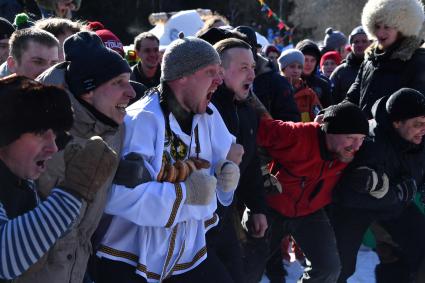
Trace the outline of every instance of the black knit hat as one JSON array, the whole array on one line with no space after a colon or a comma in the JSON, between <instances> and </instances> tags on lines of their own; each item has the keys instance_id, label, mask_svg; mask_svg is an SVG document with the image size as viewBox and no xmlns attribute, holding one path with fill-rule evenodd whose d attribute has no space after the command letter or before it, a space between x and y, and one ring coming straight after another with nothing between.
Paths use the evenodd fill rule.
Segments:
<instances>
[{"instance_id":1,"label":"black knit hat","mask_svg":"<svg viewBox=\"0 0 425 283\"><path fill-rule=\"evenodd\" d=\"M243 34L246 36L248 41L247 42L254 48L261 48L262 46L262 45L258 43L256 33L254 29L248 26L239 26L234 29L234 30Z\"/></svg>"},{"instance_id":2,"label":"black knit hat","mask_svg":"<svg viewBox=\"0 0 425 283\"><path fill-rule=\"evenodd\" d=\"M66 74L66 80L72 93L76 96L79 96L97 88L102 84L119 75L125 73L131 73L131 70L127 62L116 52L106 47L98 36L92 32L83 31L75 34L65 40L64 47L65 60L69 62Z\"/></svg>"},{"instance_id":3,"label":"black knit hat","mask_svg":"<svg viewBox=\"0 0 425 283\"><path fill-rule=\"evenodd\" d=\"M425 116L425 98L423 94L416 90L408 88L402 88L391 95L388 99L386 103L386 109L388 114L391 121L401 121L412 118L420 116Z\"/></svg>"},{"instance_id":4,"label":"black knit hat","mask_svg":"<svg viewBox=\"0 0 425 283\"><path fill-rule=\"evenodd\" d=\"M337 105L333 105L325 109L323 120L323 128L324 132L331 134L360 134L369 135L369 126L368 121L366 117L359 107L349 102L343 102Z\"/></svg>"},{"instance_id":5,"label":"black knit hat","mask_svg":"<svg viewBox=\"0 0 425 283\"><path fill-rule=\"evenodd\" d=\"M73 113L70 101L67 94L63 89L53 86L46 86L40 83L22 76L11 75L0 80L0 147L5 146L15 141L24 133L38 133L50 129L56 132L61 132L68 131L71 127L73 123Z\"/></svg>"},{"instance_id":6,"label":"black knit hat","mask_svg":"<svg viewBox=\"0 0 425 283\"><path fill-rule=\"evenodd\" d=\"M317 61L317 65L319 63L321 58L321 54L320 50L318 46L314 41L307 39L306 39L299 42L298 43L295 48L299 50L305 55L309 55L315 57Z\"/></svg>"},{"instance_id":7,"label":"black knit hat","mask_svg":"<svg viewBox=\"0 0 425 283\"><path fill-rule=\"evenodd\" d=\"M11 37L11 35L15 30L15 29L10 22L6 19L2 17L0 17L0 39L7 39Z\"/></svg>"}]
</instances>

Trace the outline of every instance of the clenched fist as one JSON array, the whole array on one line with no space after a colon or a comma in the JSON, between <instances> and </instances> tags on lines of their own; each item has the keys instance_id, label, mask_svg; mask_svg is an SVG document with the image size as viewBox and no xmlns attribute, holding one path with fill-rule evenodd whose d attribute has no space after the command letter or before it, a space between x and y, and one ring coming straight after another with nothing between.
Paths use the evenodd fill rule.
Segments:
<instances>
[{"instance_id":1,"label":"clenched fist","mask_svg":"<svg viewBox=\"0 0 425 283\"><path fill-rule=\"evenodd\" d=\"M65 176L64 181L58 186L65 190L77 195L90 202L93 200L96 193L105 183L109 177L113 174L118 162L117 154L98 136L93 136L86 144L84 148L80 145L76 144L69 144L65 149L64 155L65 165Z\"/></svg>"}]
</instances>

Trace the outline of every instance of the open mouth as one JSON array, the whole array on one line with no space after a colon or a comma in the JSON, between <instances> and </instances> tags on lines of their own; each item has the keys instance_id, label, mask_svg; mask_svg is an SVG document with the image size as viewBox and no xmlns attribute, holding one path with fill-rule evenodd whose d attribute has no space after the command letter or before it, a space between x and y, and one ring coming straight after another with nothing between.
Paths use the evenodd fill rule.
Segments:
<instances>
[{"instance_id":1,"label":"open mouth","mask_svg":"<svg viewBox=\"0 0 425 283\"><path fill-rule=\"evenodd\" d=\"M245 90L249 90L251 87L251 83L245 83L247 84L243 84L243 89Z\"/></svg>"},{"instance_id":2,"label":"open mouth","mask_svg":"<svg viewBox=\"0 0 425 283\"><path fill-rule=\"evenodd\" d=\"M211 90L213 91L209 91L207 94L207 97L206 97L208 101L210 101L212 97L214 92L215 92L215 90Z\"/></svg>"},{"instance_id":3,"label":"open mouth","mask_svg":"<svg viewBox=\"0 0 425 283\"><path fill-rule=\"evenodd\" d=\"M40 160L36 162L36 165L40 168L44 170L45 169L46 161L47 160Z\"/></svg>"},{"instance_id":4,"label":"open mouth","mask_svg":"<svg viewBox=\"0 0 425 283\"><path fill-rule=\"evenodd\" d=\"M355 152L352 148L347 148L344 150L347 155L354 156Z\"/></svg>"},{"instance_id":5,"label":"open mouth","mask_svg":"<svg viewBox=\"0 0 425 283\"><path fill-rule=\"evenodd\" d=\"M127 106L127 104L117 104L116 107L120 112L125 113L126 113L126 110L125 110Z\"/></svg>"}]
</instances>

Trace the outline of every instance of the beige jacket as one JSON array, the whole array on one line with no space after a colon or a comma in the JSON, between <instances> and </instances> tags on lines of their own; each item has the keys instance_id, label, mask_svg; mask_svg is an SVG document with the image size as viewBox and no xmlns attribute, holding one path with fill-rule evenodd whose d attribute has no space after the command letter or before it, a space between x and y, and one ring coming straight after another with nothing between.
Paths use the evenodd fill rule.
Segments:
<instances>
[{"instance_id":1,"label":"beige jacket","mask_svg":"<svg viewBox=\"0 0 425 283\"><path fill-rule=\"evenodd\" d=\"M80 216L73 228L61 239L57 241L53 247L48 253L43 262L38 263L20 277L16 282L47 283L82 283L87 266L87 262L92 250L90 239L98 225L104 210L113 177L112 175L105 185L98 192L93 203L89 204L84 203ZM78 143L84 145L89 138L95 135L101 136L107 143L112 148L120 155L123 136L123 126L116 128L106 125L95 118L93 114L80 104L69 91L65 79L65 70L62 64L49 69L37 79L42 82L64 87L68 92L74 109L75 119L74 124L70 132L74 138L72 142ZM64 167L63 152L57 152L49 163L47 171L43 174L39 180L40 190L42 195L47 195L52 188L64 177Z\"/></svg>"}]
</instances>

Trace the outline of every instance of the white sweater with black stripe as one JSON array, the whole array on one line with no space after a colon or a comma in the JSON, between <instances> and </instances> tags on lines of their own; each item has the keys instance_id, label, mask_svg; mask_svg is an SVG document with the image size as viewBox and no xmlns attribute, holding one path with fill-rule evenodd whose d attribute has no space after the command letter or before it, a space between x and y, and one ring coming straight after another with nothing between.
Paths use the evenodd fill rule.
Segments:
<instances>
[{"instance_id":1,"label":"white sweater with black stripe","mask_svg":"<svg viewBox=\"0 0 425 283\"><path fill-rule=\"evenodd\" d=\"M48 198L44 201L38 204L35 209L30 211L13 219L9 219L6 210L0 201L0 279L13 279L17 277L27 270L35 263L53 246L57 239L64 235L73 224L78 216L82 204L80 200L69 194L59 189L54 189Z\"/></svg>"}]
</instances>

